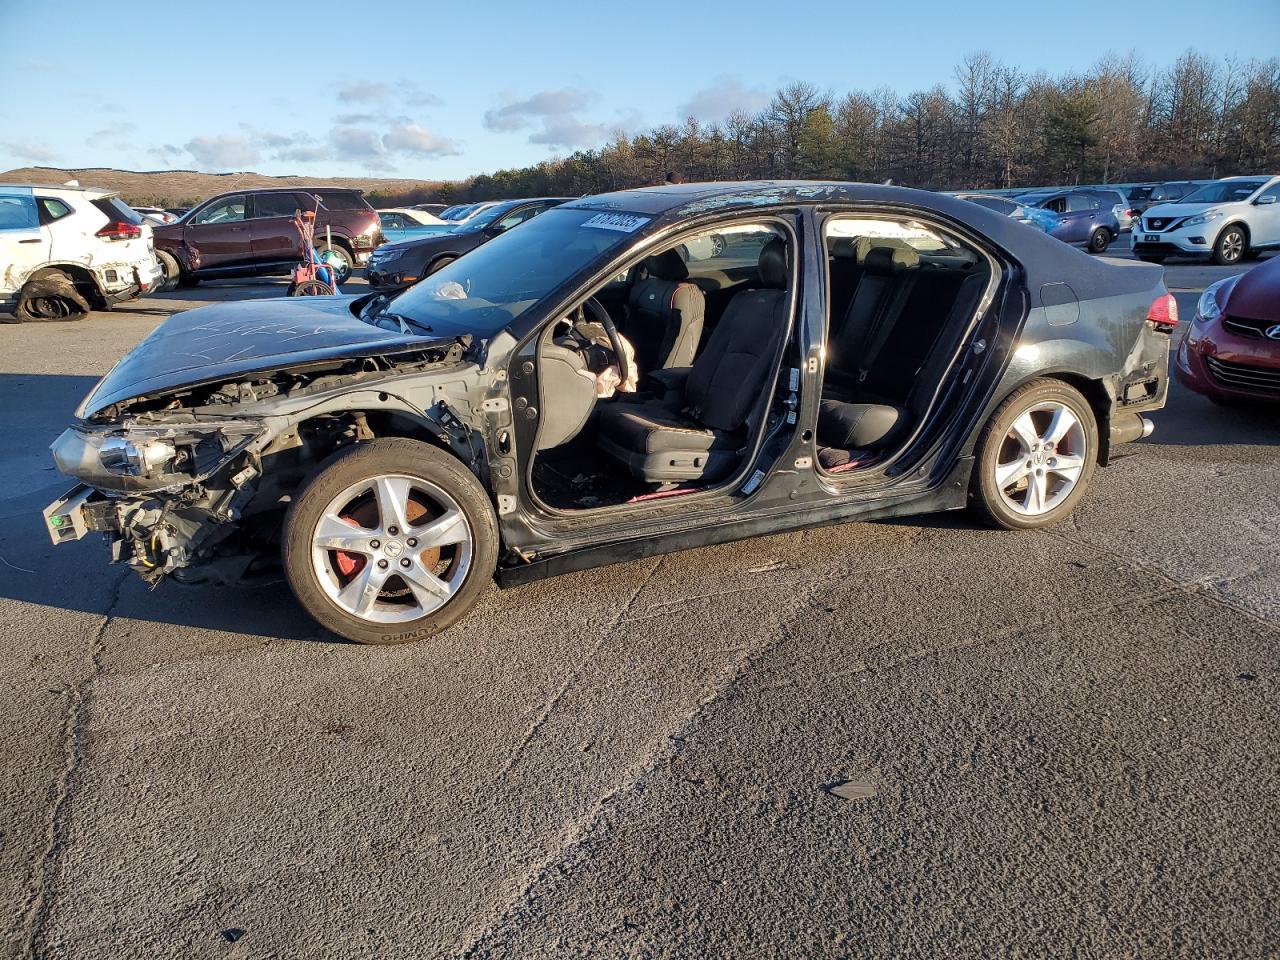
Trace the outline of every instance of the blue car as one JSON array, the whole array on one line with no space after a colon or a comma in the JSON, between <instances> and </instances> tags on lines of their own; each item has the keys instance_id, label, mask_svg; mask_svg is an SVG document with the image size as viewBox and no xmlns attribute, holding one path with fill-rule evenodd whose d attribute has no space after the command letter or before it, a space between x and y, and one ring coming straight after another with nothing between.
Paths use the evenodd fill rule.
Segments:
<instances>
[{"instance_id":1,"label":"blue car","mask_svg":"<svg viewBox=\"0 0 1280 960\"><path fill-rule=\"evenodd\" d=\"M1112 205L1097 193L1086 189L1069 189L1037 197L1018 197L1028 206L1049 211L1057 215L1058 224L1048 231L1052 236L1068 244L1083 247L1092 253L1103 253L1119 235L1121 226Z\"/></svg>"},{"instance_id":2,"label":"blue car","mask_svg":"<svg viewBox=\"0 0 1280 960\"><path fill-rule=\"evenodd\" d=\"M396 243L446 233L456 227L457 223L445 221L425 211L409 208L378 209L381 229L387 243Z\"/></svg>"},{"instance_id":3,"label":"blue car","mask_svg":"<svg viewBox=\"0 0 1280 960\"><path fill-rule=\"evenodd\" d=\"M1059 218L1051 210L1019 202L1007 197L991 194L964 193L955 195L961 199L967 200L1050 234L1058 226Z\"/></svg>"}]
</instances>

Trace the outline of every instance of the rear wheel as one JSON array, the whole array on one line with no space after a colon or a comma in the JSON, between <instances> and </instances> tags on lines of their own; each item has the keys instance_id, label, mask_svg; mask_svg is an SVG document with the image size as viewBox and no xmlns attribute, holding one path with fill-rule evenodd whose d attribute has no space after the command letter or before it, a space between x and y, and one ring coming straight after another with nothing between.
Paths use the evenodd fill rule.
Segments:
<instances>
[{"instance_id":1,"label":"rear wheel","mask_svg":"<svg viewBox=\"0 0 1280 960\"><path fill-rule=\"evenodd\" d=\"M1111 234L1105 227L1099 227L1094 229L1090 236L1088 244L1088 248L1090 252L1098 254L1105 252L1111 242Z\"/></svg>"},{"instance_id":2,"label":"rear wheel","mask_svg":"<svg viewBox=\"0 0 1280 960\"><path fill-rule=\"evenodd\" d=\"M306 280L290 286L287 295L291 297L312 296L330 296L336 292L326 283L321 280Z\"/></svg>"},{"instance_id":3,"label":"rear wheel","mask_svg":"<svg viewBox=\"0 0 1280 960\"><path fill-rule=\"evenodd\" d=\"M1028 383L1011 394L994 413L979 439L977 460L971 488L971 503L986 521L1007 529L1030 529L1052 525L1069 515L1086 490L1096 464L1099 431L1090 405L1078 391L1061 381L1044 379Z\"/></svg>"},{"instance_id":4,"label":"rear wheel","mask_svg":"<svg viewBox=\"0 0 1280 960\"><path fill-rule=\"evenodd\" d=\"M497 522L484 488L459 460L423 442L387 437L347 448L321 469L292 504L286 517L283 557L287 578L301 605L323 626L346 639L369 644L392 644L424 639L455 623L474 603L495 569L498 543Z\"/></svg>"},{"instance_id":5,"label":"rear wheel","mask_svg":"<svg viewBox=\"0 0 1280 960\"><path fill-rule=\"evenodd\" d=\"M1214 245L1212 259L1215 264L1222 265L1233 265L1240 262L1245 256L1248 251L1248 236L1240 225L1232 225L1223 230L1219 235Z\"/></svg>"}]
</instances>

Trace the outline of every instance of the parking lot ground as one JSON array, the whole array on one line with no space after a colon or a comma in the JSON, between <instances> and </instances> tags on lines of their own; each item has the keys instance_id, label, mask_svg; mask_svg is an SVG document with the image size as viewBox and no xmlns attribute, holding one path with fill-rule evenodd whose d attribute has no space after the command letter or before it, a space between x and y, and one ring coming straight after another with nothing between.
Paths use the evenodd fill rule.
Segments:
<instances>
[{"instance_id":1,"label":"parking lot ground","mask_svg":"<svg viewBox=\"0 0 1280 960\"><path fill-rule=\"evenodd\" d=\"M1219 408L1175 384L1152 438L1124 448L1067 525L1024 535L986 530L959 513L791 533L587 571L504 592L491 589L472 613L437 640L390 649L326 643L280 585L245 591L146 586L112 566L95 540L53 550L38 511L64 488L45 449L96 377L169 313L204 300L268 295L271 281L183 290L68 325L0 327L0 620L8 653L0 666L0 883L5 955L48 957L259 957L923 955L1271 956L1280 952L1280 561L1280 426L1273 411ZM1166 276L1188 320L1199 290L1228 269L1170 263Z\"/></svg>"}]
</instances>

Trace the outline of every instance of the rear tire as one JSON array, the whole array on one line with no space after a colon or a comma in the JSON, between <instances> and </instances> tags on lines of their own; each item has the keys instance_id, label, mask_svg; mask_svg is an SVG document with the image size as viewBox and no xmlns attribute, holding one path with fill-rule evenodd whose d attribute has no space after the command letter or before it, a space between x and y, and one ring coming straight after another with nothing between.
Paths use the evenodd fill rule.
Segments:
<instances>
[{"instance_id":1,"label":"rear tire","mask_svg":"<svg viewBox=\"0 0 1280 960\"><path fill-rule=\"evenodd\" d=\"M457 458L429 444L405 438L382 438L348 447L323 464L292 503L284 520L283 562L287 579L298 601L320 625L340 636L361 644L396 644L424 639L454 624L468 612L490 581L496 565L499 537L496 518L485 488ZM408 497L401 510L383 510L383 502L394 504ZM398 513L404 518L404 530L392 525ZM344 545L341 550L331 547L335 533ZM449 516L454 521L433 532Z\"/></svg>"},{"instance_id":2,"label":"rear tire","mask_svg":"<svg viewBox=\"0 0 1280 960\"><path fill-rule=\"evenodd\" d=\"M1231 266L1243 261L1248 251L1248 235L1240 225L1231 225L1221 231L1214 244L1212 262L1218 265Z\"/></svg>"},{"instance_id":3,"label":"rear tire","mask_svg":"<svg viewBox=\"0 0 1280 960\"><path fill-rule=\"evenodd\" d=\"M1099 440L1096 419L1089 403L1076 389L1060 381L1044 377L1019 387L997 408L980 435L969 500L978 516L989 524L1006 529L1031 529L1049 526L1067 518L1086 491L1096 465Z\"/></svg>"},{"instance_id":4,"label":"rear tire","mask_svg":"<svg viewBox=\"0 0 1280 960\"><path fill-rule=\"evenodd\" d=\"M1110 231L1102 227L1098 227L1091 233L1088 244L1088 249L1091 253L1100 254L1106 251L1112 240Z\"/></svg>"}]
</instances>

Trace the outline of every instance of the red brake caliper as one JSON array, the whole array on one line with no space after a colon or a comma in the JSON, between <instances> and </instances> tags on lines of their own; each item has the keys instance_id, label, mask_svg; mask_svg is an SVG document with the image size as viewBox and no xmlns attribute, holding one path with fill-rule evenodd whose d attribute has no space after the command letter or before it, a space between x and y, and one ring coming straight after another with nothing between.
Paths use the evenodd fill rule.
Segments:
<instances>
[{"instance_id":1,"label":"red brake caliper","mask_svg":"<svg viewBox=\"0 0 1280 960\"><path fill-rule=\"evenodd\" d=\"M360 571L368 560L364 555L346 551L336 550L335 555L335 563L340 573L345 577L350 578ZM353 527L359 528L359 524L353 519L345 515L340 515L340 519Z\"/></svg>"}]
</instances>

